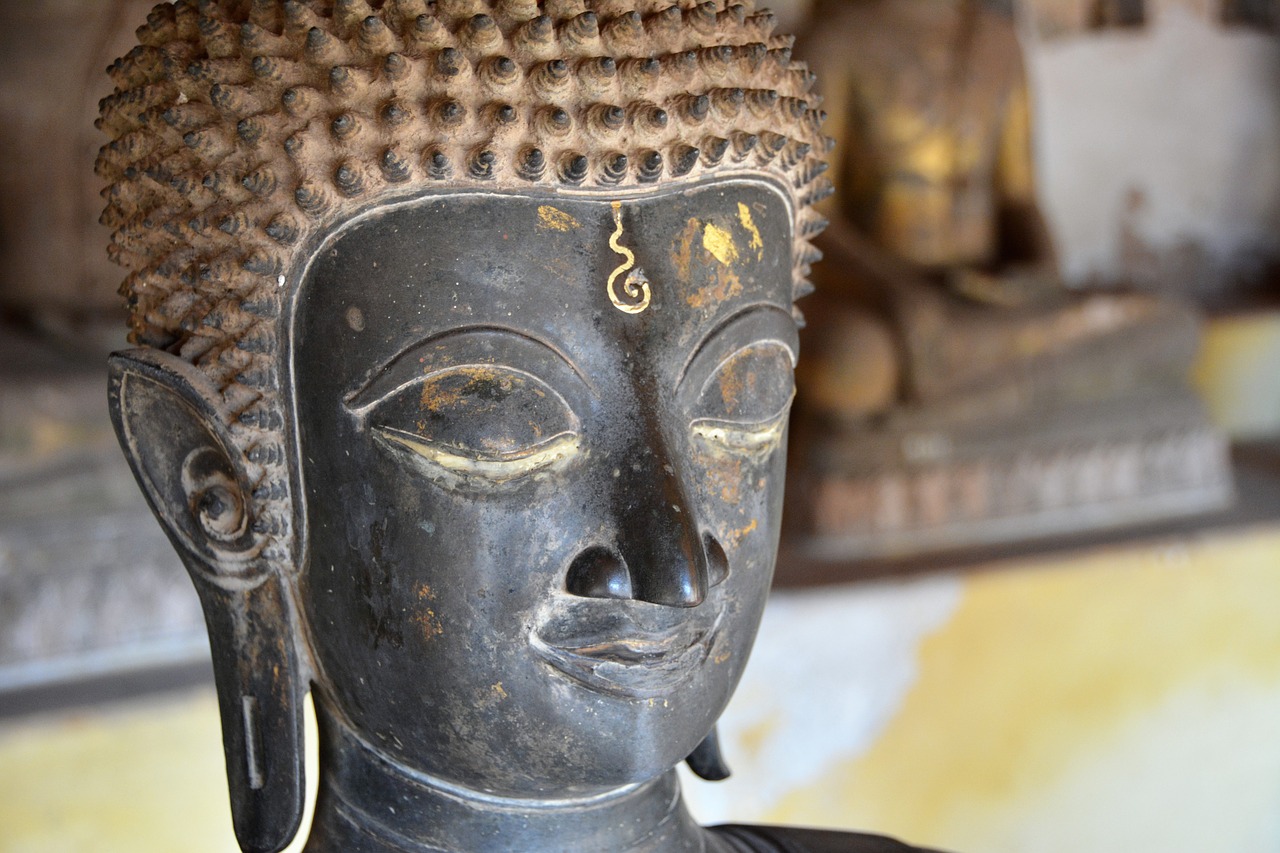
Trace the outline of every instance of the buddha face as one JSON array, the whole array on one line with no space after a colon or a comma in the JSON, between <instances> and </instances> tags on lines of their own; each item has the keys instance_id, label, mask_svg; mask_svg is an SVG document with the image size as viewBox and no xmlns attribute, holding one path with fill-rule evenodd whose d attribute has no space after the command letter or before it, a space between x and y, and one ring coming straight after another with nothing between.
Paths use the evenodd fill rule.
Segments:
<instances>
[{"instance_id":1,"label":"buddha face","mask_svg":"<svg viewBox=\"0 0 1280 853\"><path fill-rule=\"evenodd\" d=\"M779 529L786 426L797 335L792 317L791 208L768 183L741 179L629 197L456 193L380 208L350 223L321 246L306 269L294 310L292 365L308 546L298 591L317 666L319 697L336 717L389 758L449 783L502 796L542 798L589 795L656 777L684 758L711 729L742 673L769 585Z\"/></svg>"}]
</instances>

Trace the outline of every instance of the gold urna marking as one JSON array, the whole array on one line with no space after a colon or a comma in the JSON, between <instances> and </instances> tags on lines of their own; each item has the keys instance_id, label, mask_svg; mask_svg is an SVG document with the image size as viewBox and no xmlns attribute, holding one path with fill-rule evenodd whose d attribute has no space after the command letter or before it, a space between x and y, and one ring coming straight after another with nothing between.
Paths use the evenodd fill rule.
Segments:
<instances>
[{"instance_id":1,"label":"gold urna marking","mask_svg":"<svg viewBox=\"0 0 1280 853\"><path fill-rule=\"evenodd\" d=\"M651 299L650 284L643 270L638 267L634 269L635 261L634 253L617 242L623 233L623 227L620 200L611 203L616 228L609 240L609 247L624 258L623 262L611 272L607 284L608 295L613 305L619 310L629 314L640 314L649 307ZM626 277L623 280L620 294L616 286L617 279L625 273Z\"/></svg>"}]
</instances>

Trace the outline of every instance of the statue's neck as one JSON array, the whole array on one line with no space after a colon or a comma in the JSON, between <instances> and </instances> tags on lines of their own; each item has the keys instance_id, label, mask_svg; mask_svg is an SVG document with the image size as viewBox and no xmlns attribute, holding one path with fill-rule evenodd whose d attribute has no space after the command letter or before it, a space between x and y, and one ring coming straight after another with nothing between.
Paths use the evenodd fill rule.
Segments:
<instances>
[{"instance_id":1,"label":"statue's neck","mask_svg":"<svg viewBox=\"0 0 1280 853\"><path fill-rule=\"evenodd\" d=\"M458 788L400 766L355 735L317 702L321 747L319 797L305 853L479 853L518 850L532 853L603 850L633 853L702 853L706 848L705 835L685 810L674 770L653 781L592 798L554 801L508 800Z\"/></svg>"}]
</instances>

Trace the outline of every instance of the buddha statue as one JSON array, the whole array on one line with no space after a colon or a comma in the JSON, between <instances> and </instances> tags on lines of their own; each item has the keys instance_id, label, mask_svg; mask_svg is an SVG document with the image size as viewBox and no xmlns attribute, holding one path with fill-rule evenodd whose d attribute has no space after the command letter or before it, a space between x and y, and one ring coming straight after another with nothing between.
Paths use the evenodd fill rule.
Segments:
<instances>
[{"instance_id":1,"label":"buddha statue","mask_svg":"<svg viewBox=\"0 0 1280 853\"><path fill-rule=\"evenodd\" d=\"M315 853L374 851L709 851L905 851L913 848L876 836L760 827L699 828L683 807L674 768L682 759L708 780L727 775L713 729L745 666L774 568L797 337L796 297L806 292L826 142L810 93L812 79L765 13L721 2L674 6L624 0L310 0L182 0L153 10L133 51L110 68L117 90L103 102L100 126L110 137L98 161L136 347L110 359L110 411L140 486L191 575L209 626L235 832L244 851L278 851L297 833L303 809L302 700L311 691L320 727L319 795L306 849Z\"/></svg>"},{"instance_id":2,"label":"buddha statue","mask_svg":"<svg viewBox=\"0 0 1280 853\"><path fill-rule=\"evenodd\" d=\"M1185 306L1149 295L1120 292L1073 293L1060 282L1051 235L1036 200L1027 78L1012 20L979 0L823 0L797 50L815 71L833 135L831 224L818 243L827 260L815 270L819 293L809 312L800 377L798 514L801 529L828 554L897 551L1047 533L1217 507L1230 493L1223 442L1209 425L1185 378L1199 338L1197 319Z\"/></svg>"}]
</instances>

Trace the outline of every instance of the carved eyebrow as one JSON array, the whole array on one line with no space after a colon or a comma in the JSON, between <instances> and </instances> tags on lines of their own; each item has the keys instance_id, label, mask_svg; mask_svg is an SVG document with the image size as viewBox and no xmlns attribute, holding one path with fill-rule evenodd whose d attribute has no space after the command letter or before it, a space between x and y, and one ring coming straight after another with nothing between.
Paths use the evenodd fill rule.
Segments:
<instances>
[{"instance_id":1,"label":"carved eyebrow","mask_svg":"<svg viewBox=\"0 0 1280 853\"><path fill-rule=\"evenodd\" d=\"M345 406L354 413L363 414L375 405L430 375L459 365L478 364L506 366L492 345L497 340L527 351L535 350L560 362L592 393L596 388L583 371L561 350L545 341L521 331L498 325L475 325L451 329L419 341L402 350L375 369L344 397ZM406 372L405 364L413 364L412 372Z\"/></svg>"},{"instance_id":2,"label":"carved eyebrow","mask_svg":"<svg viewBox=\"0 0 1280 853\"><path fill-rule=\"evenodd\" d=\"M694 370L695 366L710 356L721 356L713 359L712 367L717 366L724 357L732 353L727 346L720 346L721 342L728 343L734 332L741 330L746 338L750 334L749 344L771 340L783 345L790 353L793 367L798 358L798 333L793 315L772 303L757 303L743 308L726 319L708 332L693 349L681 370L677 382L678 387L684 384L691 374L704 372ZM709 371L704 380L710 377Z\"/></svg>"}]
</instances>

